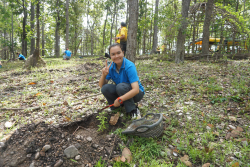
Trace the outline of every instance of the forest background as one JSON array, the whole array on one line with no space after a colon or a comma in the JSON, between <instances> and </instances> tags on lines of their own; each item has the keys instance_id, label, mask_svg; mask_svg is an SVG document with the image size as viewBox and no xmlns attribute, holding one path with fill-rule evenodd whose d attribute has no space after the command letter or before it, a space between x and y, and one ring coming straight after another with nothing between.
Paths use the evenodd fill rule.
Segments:
<instances>
[{"instance_id":1,"label":"forest background","mask_svg":"<svg viewBox=\"0 0 250 167\"><path fill-rule=\"evenodd\" d=\"M87 1L83 0L78 1L74 0L63 1L59 0L54 1L48 0L43 1L33 0L24 0L20 1L8 0L2 0L0 8L1 20L0 26L1 36L1 59L7 60L15 57L15 52L20 52L26 57L33 54L38 36L41 42L39 43L40 55L47 57L62 57L64 50L68 47L72 51L74 56L81 55L104 55L109 45L114 42L111 38L116 36L121 21L125 22L129 25L129 1L123 0L104 0L100 1L92 0ZM186 3L176 0L158 0L154 1L146 0L139 0L138 3L130 2L132 7L135 5L136 12L131 15L138 19L138 29L131 29L136 35L136 45L135 49L137 55L155 53L158 45L163 54L180 56L180 48L177 43L184 47L185 51L183 54L195 54L200 52L202 43L197 43L203 36L221 39L214 42L204 43L207 48L201 53L206 54L210 51L218 51L218 45L225 46L220 49L220 53L226 53L233 54L241 52L248 53L249 33L250 26L249 19L250 11L249 13L250 2L245 0L222 0L208 1L213 8L206 8L206 1L193 0ZM230 47L225 41L231 41ZM178 33L186 36L180 36L178 41ZM37 24L41 33L38 34ZM182 10L187 13L184 16ZM181 57L179 62L184 61ZM209 20L205 20L206 15ZM202 31L205 29L210 31ZM180 39L185 39L183 42Z\"/></svg>"}]
</instances>

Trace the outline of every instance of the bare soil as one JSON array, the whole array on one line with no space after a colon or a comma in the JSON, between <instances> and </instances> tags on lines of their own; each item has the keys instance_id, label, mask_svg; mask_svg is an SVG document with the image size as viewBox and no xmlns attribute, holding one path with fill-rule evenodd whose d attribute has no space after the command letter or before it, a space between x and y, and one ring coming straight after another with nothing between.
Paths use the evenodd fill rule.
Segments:
<instances>
[{"instance_id":1,"label":"bare soil","mask_svg":"<svg viewBox=\"0 0 250 167\"><path fill-rule=\"evenodd\" d=\"M0 166L5 167L9 166L26 167L30 165L34 161L36 166L42 167L49 166L54 166L60 159L64 161L61 166L69 167L70 166L93 166L102 156L102 159L107 161L120 154L121 152L119 145L121 141L118 136L111 133L113 131L118 128L123 126L122 122L124 121L121 117L118 121L117 124L113 126L109 125L107 129L103 132L97 132L98 128L99 122L96 118L97 114L93 114L79 121L73 122L67 125L61 125L57 126L46 124L43 121L37 124L33 123L18 129L10 138L1 151ZM71 159L68 159L64 153L64 150L73 144L78 149L80 157L80 160L76 161ZM43 156L41 153L41 149L46 145L50 145L51 147ZM36 154L40 151L40 155L36 160ZM92 137L91 141L86 139ZM107 116L109 120L111 115Z\"/></svg>"}]
</instances>

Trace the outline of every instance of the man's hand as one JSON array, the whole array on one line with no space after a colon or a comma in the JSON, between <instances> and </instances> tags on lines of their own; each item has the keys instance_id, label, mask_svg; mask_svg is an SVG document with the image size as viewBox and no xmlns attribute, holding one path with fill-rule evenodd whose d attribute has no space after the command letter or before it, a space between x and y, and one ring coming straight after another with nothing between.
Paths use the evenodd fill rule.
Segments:
<instances>
[{"instance_id":1,"label":"man's hand","mask_svg":"<svg viewBox=\"0 0 250 167\"><path fill-rule=\"evenodd\" d=\"M111 62L109 66L108 67L107 61L106 59L106 63L105 66L102 70L102 75L107 76L109 73L109 69L112 63Z\"/></svg>"}]
</instances>

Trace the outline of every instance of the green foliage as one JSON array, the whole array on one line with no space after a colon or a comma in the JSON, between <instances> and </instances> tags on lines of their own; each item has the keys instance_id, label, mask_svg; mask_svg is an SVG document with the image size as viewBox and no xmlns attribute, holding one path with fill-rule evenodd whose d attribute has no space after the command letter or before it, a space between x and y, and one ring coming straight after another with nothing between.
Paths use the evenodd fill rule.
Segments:
<instances>
[{"instance_id":1,"label":"green foliage","mask_svg":"<svg viewBox=\"0 0 250 167\"><path fill-rule=\"evenodd\" d=\"M161 144L160 146L157 142L157 141L152 138L143 138L137 137L133 139L135 140L134 141L130 147L130 150L134 156L135 159L138 160L142 158L146 161L149 162L153 159L157 159L156 158L161 156L160 153L162 150Z\"/></svg>"},{"instance_id":2,"label":"green foliage","mask_svg":"<svg viewBox=\"0 0 250 167\"><path fill-rule=\"evenodd\" d=\"M244 99L238 96L231 96L231 99L235 102L242 102L243 100Z\"/></svg>"},{"instance_id":3,"label":"green foliage","mask_svg":"<svg viewBox=\"0 0 250 167\"><path fill-rule=\"evenodd\" d=\"M99 115L95 117L100 121L100 125L97 126L99 127L98 131L103 131L108 128L106 127L108 126L107 123L107 119L106 114L108 114L104 111L100 113L99 114Z\"/></svg>"},{"instance_id":4,"label":"green foliage","mask_svg":"<svg viewBox=\"0 0 250 167\"><path fill-rule=\"evenodd\" d=\"M107 165L105 161L101 159L103 158L101 156L100 158L94 167L106 167Z\"/></svg>"},{"instance_id":5,"label":"green foliage","mask_svg":"<svg viewBox=\"0 0 250 167\"><path fill-rule=\"evenodd\" d=\"M227 100L227 98L226 97L218 96L214 96L210 97L210 99L212 104L221 103Z\"/></svg>"}]
</instances>

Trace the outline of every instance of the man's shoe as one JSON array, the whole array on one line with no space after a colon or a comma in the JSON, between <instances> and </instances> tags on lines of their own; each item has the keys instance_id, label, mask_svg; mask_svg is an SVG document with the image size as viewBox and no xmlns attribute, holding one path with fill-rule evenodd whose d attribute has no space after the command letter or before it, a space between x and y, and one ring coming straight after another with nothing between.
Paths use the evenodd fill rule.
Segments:
<instances>
[{"instance_id":1,"label":"man's shoe","mask_svg":"<svg viewBox=\"0 0 250 167\"><path fill-rule=\"evenodd\" d=\"M131 118L134 120L142 118L141 117L140 113L139 108L135 108L135 109L131 111Z\"/></svg>"}]
</instances>

